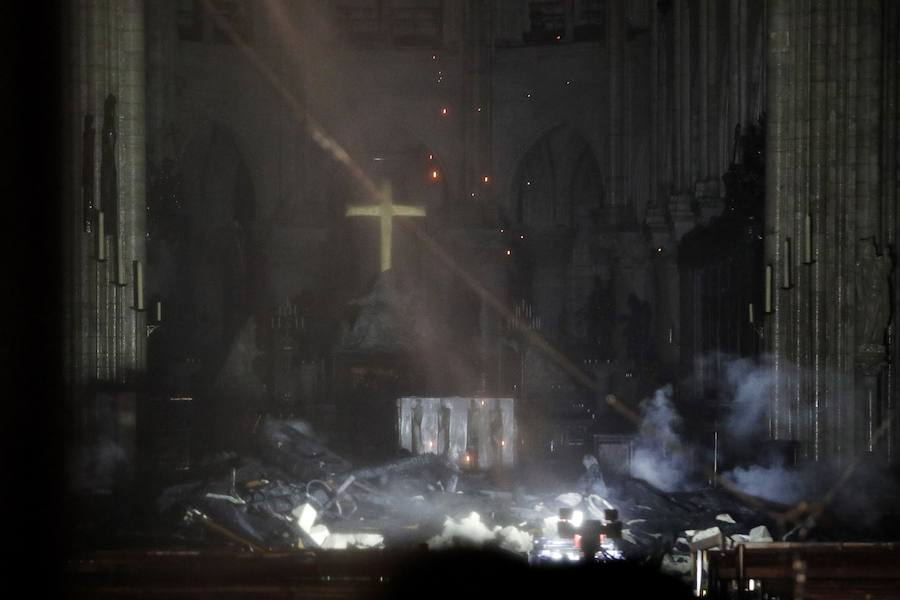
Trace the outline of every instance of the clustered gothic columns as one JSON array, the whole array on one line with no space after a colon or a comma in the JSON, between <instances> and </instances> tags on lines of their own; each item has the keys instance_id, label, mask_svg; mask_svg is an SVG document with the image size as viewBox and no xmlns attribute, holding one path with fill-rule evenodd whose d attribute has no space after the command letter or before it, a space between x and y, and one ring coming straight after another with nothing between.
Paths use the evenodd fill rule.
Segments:
<instances>
[{"instance_id":1,"label":"clustered gothic columns","mask_svg":"<svg viewBox=\"0 0 900 600\"><path fill-rule=\"evenodd\" d=\"M71 140L65 150L64 238L65 258L66 380L69 384L128 383L144 370L146 334L145 314L135 310L136 261L145 264L146 207L145 198L145 136L144 3L140 0L79 0L67 4L64 24L66 28L65 62L65 123ZM112 214L105 214L101 229L98 208ZM94 131L90 132L90 122L92 116Z\"/></svg>"},{"instance_id":2,"label":"clustered gothic columns","mask_svg":"<svg viewBox=\"0 0 900 600\"><path fill-rule=\"evenodd\" d=\"M770 436L799 441L802 457L814 460L834 458L847 462L863 451L895 457L896 422L888 424L889 414L896 404L896 383L887 361L892 346L888 332L890 285L890 245L897 243L895 164L886 160L896 156L897 106L897 45L892 40L899 23L896 3L877 0L768 0L768 105L765 261L774 268L773 310L766 327L767 345L772 354L778 382L770 401Z\"/></svg>"}]
</instances>

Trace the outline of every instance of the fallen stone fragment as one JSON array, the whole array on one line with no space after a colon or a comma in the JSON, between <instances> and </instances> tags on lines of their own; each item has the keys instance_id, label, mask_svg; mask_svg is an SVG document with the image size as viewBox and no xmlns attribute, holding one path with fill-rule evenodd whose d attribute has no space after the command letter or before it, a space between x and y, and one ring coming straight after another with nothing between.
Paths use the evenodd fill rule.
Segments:
<instances>
[{"instance_id":1,"label":"fallen stone fragment","mask_svg":"<svg viewBox=\"0 0 900 600\"><path fill-rule=\"evenodd\" d=\"M314 524L318 514L315 508L308 502L293 509L291 513L295 518L300 529L308 533L309 533Z\"/></svg>"},{"instance_id":2,"label":"fallen stone fragment","mask_svg":"<svg viewBox=\"0 0 900 600\"><path fill-rule=\"evenodd\" d=\"M723 538L721 530L717 527L712 527L695 533L691 540L691 544L692 550L701 550L719 547L720 549L723 544Z\"/></svg>"},{"instance_id":3,"label":"fallen stone fragment","mask_svg":"<svg viewBox=\"0 0 900 600\"><path fill-rule=\"evenodd\" d=\"M766 526L761 525L751 529L749 535L749 542L772 542L773 539L769 531Z\"/></svg>"},{"instance_id":4,"label":"fallen stone fragment","mask_svg":"<svg viewBox=\"0 0 900 600\"><path fill-rule=\"evenodd\" d=\"M330 532L325 525L320 524L312 527L308 532L310 537L321 547L330 534Z\"/></svg>"},{"instance_id":5,"label":"fallen stone fragment","mask_svg":"<svg viewBox=\"0 0 900 600\"><path fill-rule=\"evenodd\" d=\"M734 534L729 537L735 544L746 543L750 542L750 536L745 534Z\"/></svg>"},{"instance_id":6,"label":"fallen stone fragment","mask_svg":"<svg viewBox=\"0 0 900 600\"><path fill-rule=\"evenodd\" d=\"M726 513L723 513L716 516L716 520L732 524L735 524L736 522L731 516Z\"/></svg>"}]
</instances>

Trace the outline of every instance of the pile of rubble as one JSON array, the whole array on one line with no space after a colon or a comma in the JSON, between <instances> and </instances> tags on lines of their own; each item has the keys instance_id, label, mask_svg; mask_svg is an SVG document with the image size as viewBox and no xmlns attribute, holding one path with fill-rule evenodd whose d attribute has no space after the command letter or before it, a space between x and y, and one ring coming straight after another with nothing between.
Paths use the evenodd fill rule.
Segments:
<instances>
[{"instance_id":1,"label":"pile of rubble","mask_svg":"<svg viewBox=\"0 0 900 600\"><path fill-rule=\"evenodd\" d=\"M667 494L643 481L625 476L604 480L595 460L585 459L585 475L573 485L577 492L532 494L518 487L515 491L493 489L486 473L462 472L454 464L435 454L411 455L377 467L357 468L327 448L304 423L268 419L258 428L255 457L219 456L199 471L207 474L200 480L166 489L158 501L158 508L174 528L173 534L180 542L219 543L225 540L253 550L393 548L427 545L431 550L460 546L495 547L526 558L555 557L574 561L599 531L596 558L606 560L631 559L676 574L689 575L691 552L747 541L770 540L768 514L719 489Z\"/></svg>"},{"instance_id":2,"label":"pile of rubble","mask_svg":"<svg viewBox=\"0 0 900 600\"><path fill-rule=\"evenodd\" d=\"M350 463L327 448L303 422L268 419L259 426L256 441L257 456L249 458L226 453L208 461L198 470L206 475L198 481L178 485L164 490L156 505L169 525L175 525L174 535L179 541L203 542L213 538L226 539L253 550L309 548L340 549L350 547L381 547L385 537L366 522L367 518L383 515L396 497L423 498L426 493L454 492L460 471L453 464L433 454L406 457L379 467L354 469Z\"/></svg>"}]
</instances>

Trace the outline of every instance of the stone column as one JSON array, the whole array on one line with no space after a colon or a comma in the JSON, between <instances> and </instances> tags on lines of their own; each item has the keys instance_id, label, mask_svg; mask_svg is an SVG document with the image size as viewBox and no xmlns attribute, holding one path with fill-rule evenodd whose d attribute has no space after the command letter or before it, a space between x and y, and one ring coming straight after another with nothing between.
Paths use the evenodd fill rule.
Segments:
<instances>
[{"instance_id":1,"label":"stone column","mask_svg":"<svg viewBox=\"0 0 900 600\"><path fill-rule=\"evenodd\" d=\"M873 357L873 345L881 344L883 325L872 335L874 300L858 292L858 279L869 275L858 264L865 246L858 243L861 238L874 237L879 253L883 247L880 224L881 204L878 192L881 182L878 141L881 124L882 56L881 4L878 0L826 1L769 0L767 175L765 262L776 267L774 314L766 320L766 341L773 358L778 382L770 407L770 432L773 438L800 440L802 455L813 460L832 456L847 462L865 448L877 411L870 410L872 382L883 361ZM803 248L806 235L812 236L813 260L807 263ZM807 214L813 227L807 234Z\"/></svg>"},{"instance_id":2,"label":"stone column","mask_svg":"<svg viewBox=\"0 0 900 600\"><path fill-rule=\"evenodd\" d=\"M66 156L70 166L65 198L65 227L67 251L66 329L74 335L67 349L69 383L78 385L101 381L125 383L134 381L145 370L145 314L134 311L132 265L137 260L145 264L145 226L144 4L139 0L82 0L68 6L69 50L66 118L69 143ZM95 163L91 169L95 182L99 182L104 102L112 94L116 99L116 131L115 158L118 183L118 214L105 216L108 226L101 241L96 227L86 232L82 213L82 170L71 165L81 165L85 154L81 132L85 115L93 115L97 134L94 143ZM97 250L102 246L109 258L104 262L98 262ZM99 206L100 185L95 185L95 206Z\"/></svg>"},{"instance_id":3,"label":"stone column","mask_svg":"<svg viewBox=\"0 0 900 600\"><path fill-rule=\"evenodd\" d=\"M900 135L900 94L898 90L900 82L900 38L895 34L900 28L900 3L886 1L882 18L882 55L883 69L882 118L881 134L882 146L882 173L881 182L882 212L881 225L883 229L883 236L893 248L897 248L900 241L900 222L897 209L900 204L898 189L900 185L900 159L898 155ZM898 320L900 313L900 277L894 276L892 285L893 311L894 316L889 337L889 349L892 358L888 366L886 386L889 392L880 405L881 413L887 415L897 410L900 390L897 366L900 362L900 349L897 344ZM900 418L895 417L889 431L884 435L885 451L889 458L896 460L900 435Z\"/></svg>"}]
</instances>

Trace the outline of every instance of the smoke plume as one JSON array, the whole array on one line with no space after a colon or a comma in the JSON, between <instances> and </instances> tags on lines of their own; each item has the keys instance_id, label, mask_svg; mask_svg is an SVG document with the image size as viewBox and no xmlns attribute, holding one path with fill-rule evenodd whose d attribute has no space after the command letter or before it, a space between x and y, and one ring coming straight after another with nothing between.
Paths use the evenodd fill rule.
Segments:
<instances>
[{"instance_id":1,"label":"smoke plume","mask_svg":"<svg viewBox=\"0 0 900 600\"><path fill-rule=\"evenodd\" d=\"M640 406L642 419L631 464L631 472L633 476L644 480L665 491L674 491L682 488L689 473L689 464L685 447L679 435L679 431L682 421L672 402L673 386L667 385L656 391L652 398L645 399Z\"/></svg>"}]
</instances>

